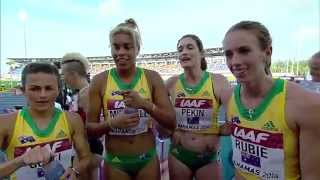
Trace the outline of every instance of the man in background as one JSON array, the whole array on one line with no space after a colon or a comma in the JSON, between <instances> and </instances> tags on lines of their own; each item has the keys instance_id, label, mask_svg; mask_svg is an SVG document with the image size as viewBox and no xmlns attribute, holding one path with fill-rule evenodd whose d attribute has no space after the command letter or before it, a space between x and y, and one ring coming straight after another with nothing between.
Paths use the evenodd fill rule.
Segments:
<instances>
[{"instance_id":1,"label":"man in background","mask_svg":"<svg viewBox=\"0 0 320 180\"><path fill-rule=\"evenodd\" d=\"M320 51L319 51L313 55L310 59L309 62L309 66L310 74L312 78L312 80L311 81L307 80L303 81L300 82L301 86L308 90L315 92L320 93Z\"/></svg>"}]
</instances>

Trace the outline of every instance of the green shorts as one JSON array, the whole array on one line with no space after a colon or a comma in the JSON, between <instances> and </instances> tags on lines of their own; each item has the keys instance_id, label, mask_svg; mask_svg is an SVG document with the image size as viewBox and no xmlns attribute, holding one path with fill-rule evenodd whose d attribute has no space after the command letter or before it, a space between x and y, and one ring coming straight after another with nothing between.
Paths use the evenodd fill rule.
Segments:
<instances>
[{"instance_id":1,"label":"green shorts","mask_svg":"<svg viewBox=\"0 0 320 180\"><path fill-rule=\"evenodd\" d=\"M183 163L193 172L195 172L200 168L212 162L215 162L217 159L217 154L216 152L208 153L200 153L192 151L186 149L180 145L176 145L172 144L170 146L170 154Z\"/></svg>"},{"instance_id":2,"label":"green shorts","mask_svg":"<svg viewBox=\"0 0 320 180\"><path fill-rule=\"evenodd\" d=\"M105 160L110 166L117 168L125 172L132 177L133 176L134 176L150 162L156 155L156 148L153 148L148 151L148 152L138 155L115 155L110 153L106 153Z\"/></svg>"}]
</instances>

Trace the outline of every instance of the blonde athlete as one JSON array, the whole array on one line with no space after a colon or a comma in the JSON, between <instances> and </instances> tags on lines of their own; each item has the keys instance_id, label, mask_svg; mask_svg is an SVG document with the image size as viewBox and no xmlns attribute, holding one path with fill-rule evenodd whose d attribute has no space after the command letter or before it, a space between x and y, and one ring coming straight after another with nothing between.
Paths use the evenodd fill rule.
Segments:
<instances>
[{"instance_id":1,"label":"blonde athlete","mask_svg":"<svg viewBox=\"0 0 320 180\"><path fill-rule=\"evenodd\" d=\"M110 33L111 54L113 56L116 67L95 76L90 84L89 97L90 101L89 105L88 128L90 135L98 135L107 134L105 144L107 153L105 159L105 166L106 178L112 180L128 180L132 179L147 180L156 180L160 179L160 169L155 147L155 138L151 130L153 124L151 117L162 126L171 130L175 129L175 115L162 80L159 74L153 71L140 68L135 66L136 58L140 49L140 35L135 22L133 19L128 19L113 29ZM103 109L105 121L99 124L100 110Z\"/></svg>"}]
</instances>

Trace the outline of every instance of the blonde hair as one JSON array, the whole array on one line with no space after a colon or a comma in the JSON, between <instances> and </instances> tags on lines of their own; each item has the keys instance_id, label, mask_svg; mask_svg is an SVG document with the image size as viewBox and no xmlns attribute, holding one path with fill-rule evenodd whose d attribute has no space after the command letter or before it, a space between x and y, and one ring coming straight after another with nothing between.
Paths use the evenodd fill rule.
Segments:
<instances>
[{"instance_id":1,"label":"blonde hair","mask_svg":"<svg viewBox=\"0 0 320 180\"><path fill-rule=\"evenodd\" d=\"M79 75L86 76L89 72L89 63L88 59L81 54L77 52L69 52L71 53L67 53L62 57L62 61L61 64L65 66L67 66L67 70L73 71L78 73Z\"/></svg>"},{"instance_id":2,"label":"blonde hair","mask_svg":"<svg viewBox=\"0 0 320 180\"><path fill-rule=\"evenodd\" d=\"M118 33L123 33L128 34L132 38L135 43L135 47L137 47L139 51L140 50L141 44L141 38L139 29L137 24L135 20L131 18L130 18L119 24L113 29L112 29L109 35L110 43L111 45L113 42L113 36Z\"/></svg>"}]
</instances>

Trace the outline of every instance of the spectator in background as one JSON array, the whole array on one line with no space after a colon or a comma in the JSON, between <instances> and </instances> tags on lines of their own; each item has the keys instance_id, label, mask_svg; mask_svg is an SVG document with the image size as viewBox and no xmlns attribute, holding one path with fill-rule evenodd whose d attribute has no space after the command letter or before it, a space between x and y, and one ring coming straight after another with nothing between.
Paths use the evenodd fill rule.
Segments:
<instances>
[{"instance_id":1,"label":"spectator in background","mask_svg":"<svg viewBox=\"0 0 320 180\"><path fill-rule=\"evenodd\" d=\"M320 51L319 51L316 53L310 58L309 63L309 67L311 78L312 78L311 81L307 80L302 81L300 82L301 86L308 90L315 92L320 93Z\"/></svg>"},{"instance_id":2,"label":"spectator in background","mask_svg":"<svg viewBox=\"0 0 320 180\"><path fill-rule=\"evenodd\" d=\"M86 57L85 57L79 53L74 52L72 53L67 53L62 57L61 66L62 70L61 71L66 85L76 92L72 98L71 106L69 107L69 111L75 112L79 114L83 121L85 125L86 122L86 115L88 111L89 97L88 98L89 88L89 79L88 75L89 71L89 62ZM103 152L103 146L99 138L93 138L91 137L88 139L89 143L91 152L101 156ZM98 156L94 156L93 160L90 165L91 165L92 170L90 170L90 179L94 180L98 179L99 172L98 169L100 163L102 159ZM75 158L75 163L77 163L79 159Z\"/></svg>"}]
</instances>

